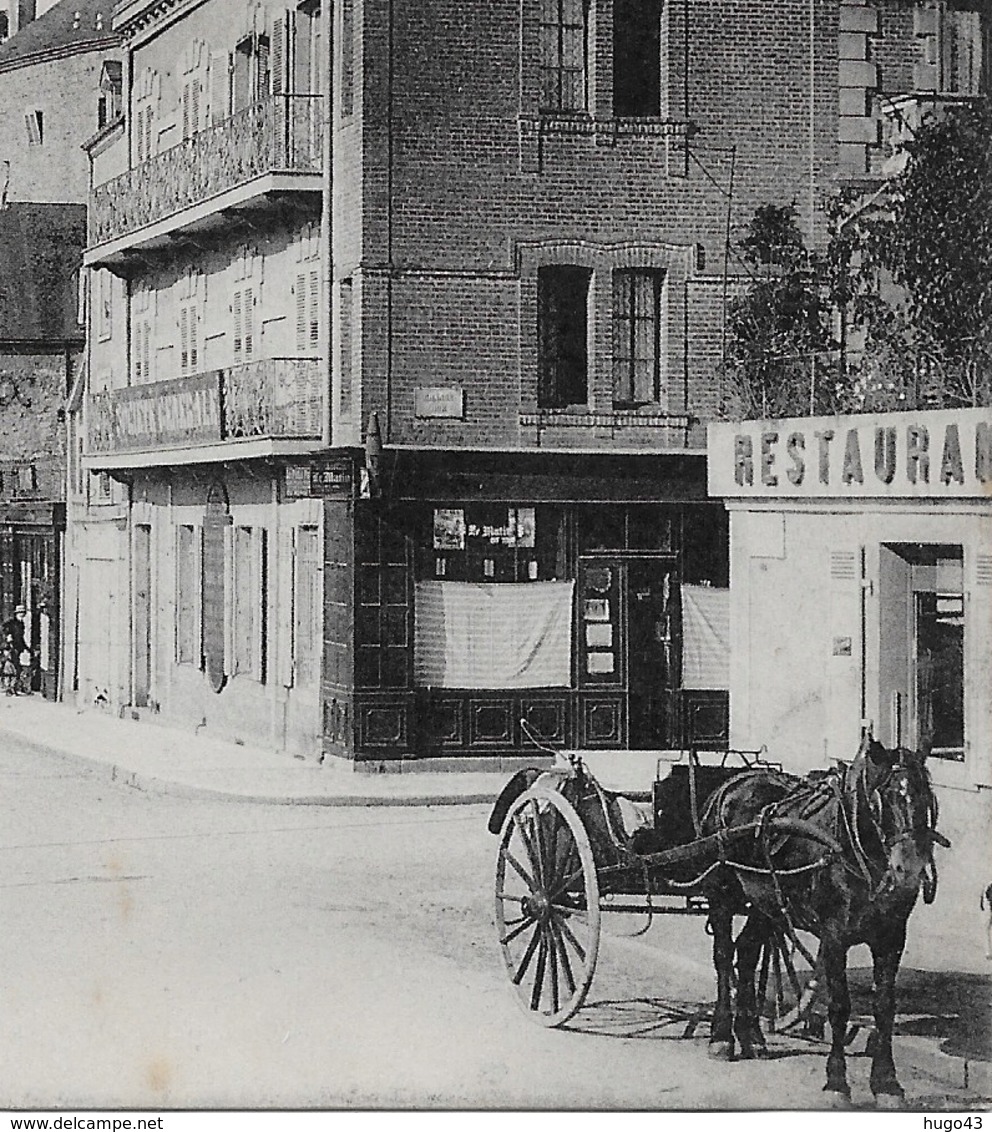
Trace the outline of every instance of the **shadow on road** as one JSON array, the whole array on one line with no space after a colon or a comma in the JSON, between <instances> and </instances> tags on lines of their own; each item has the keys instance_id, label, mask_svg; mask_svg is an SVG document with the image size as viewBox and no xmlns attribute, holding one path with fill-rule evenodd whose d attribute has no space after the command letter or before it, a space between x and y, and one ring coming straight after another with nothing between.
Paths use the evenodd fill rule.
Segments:
<instances>
[{"instance_id":1,"label":"shadow on road","mask_svg":"<svg viewBox=\"0 0 992 1132\"><path fill-rule=\"evenodd\" d=\"M973 1060L992 1061L992 977L958 972L935 972L904 968L898 974L896 1035L937 1038L941 1053ZM853 1013L867 1015L871 1012L871 971L858 969L850 972Z\"/></svg>"}]
</instances>

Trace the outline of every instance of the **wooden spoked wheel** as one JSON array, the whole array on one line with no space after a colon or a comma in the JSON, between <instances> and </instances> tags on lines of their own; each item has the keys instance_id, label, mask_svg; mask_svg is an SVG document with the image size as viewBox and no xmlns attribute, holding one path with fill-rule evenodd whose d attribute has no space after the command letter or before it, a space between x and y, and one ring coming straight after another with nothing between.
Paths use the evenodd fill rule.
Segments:
<instances>
[{"instance_id":1,"label":"wooden spoked wheel","mask_svg":"<svg viewBox=\"0 0 992 1132\"><path fill-rule=\"evenodd\" d=\"M504 960L521 1007L540 1025L551 1027L563 1024L580 1009L590 986L597 960L600 934L599 888L590 842L575 809L560 793L538 786L526 791L512 806L503 827L496 868L495 919Z\"/></svg>"},{"instance_id":2,"label":"wooden spoked wheel","mask_svg":"<svg viewBox=\"0 0 992 1132\"><path fill-rule=\"evenodd\" d=\"M771 1030L777 1032L799 1029L813 1036L822 1036L822 1017L819 1009L822 1000L820 971L811 968L784 931L775 931L769 937L762 950L757 969L757 998Z\"/></svg>"}]
</instances>

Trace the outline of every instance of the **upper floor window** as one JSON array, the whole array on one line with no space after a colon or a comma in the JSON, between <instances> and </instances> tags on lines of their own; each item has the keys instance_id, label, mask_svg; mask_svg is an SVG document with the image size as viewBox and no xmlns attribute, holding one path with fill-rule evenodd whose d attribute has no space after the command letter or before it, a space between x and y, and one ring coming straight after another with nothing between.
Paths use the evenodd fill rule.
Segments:
<instances>
[{"instance_id":1,"label":"upper floor window","mask_svg":"<svg viewBox=\"0 0 992 1132\"><path fill-rule=\"evenodd\" d=\"M586 404L588 400L588 302L592 271L587 268L569 265L550 265L538 269L538 403L540 408L556 408Z\"/></svg>"},{"instance_id":2,"label":"upper floor window","mask_svg":"<svg viewBox=\"0 0 992 1132\"><path fill-rule=\"evenodd\" d=\"M354 110L355 68L355 33L354 0L342 0L341 9L341 63L340 86L340 107L342 117L350 116Z\"/></svg>"},{"instance_id":3,"label":"upper floor window","mask_svg":"<svg viewBox=\"0 0 992 1132\"><path fill-rule=\"evenodd\" d=\"M122 64L118 61L107 60L103 63L99 84L98 117L98 129L102 129L121 115L122 111Z\"/></svg>"},{"instance_id":4,"label":"upper floor window","mask_svg":"<svg viewBox=\"0 0 992 1132\"><path fill-rule=\"evenodd\" d=\"M238 43L233 55L231 79L231 97L232 113L236 112L267 96L270 88L270 40L268 34L254 34L245 38Z\"/></svg>"},{"instance_id":5,"label":"upper floor window","mask_svg":"<svg viewBox=\"0 0 992 1132\"><path fill-rule=\"evenodd\" d=\"M990 36L988 15L983 15L983 6L972 1L940 0L936 3L918 4L916 11L917 34L923 39L924 62L918 73L919 88L946 94L977 95L988 87L990 67Z\"/></svg>"},{"instance_id":6,"label":"upper floor window","mask_svg":"<svg viewBox=\"0 0 992 1132\"><path fill-rule=\"evenodd\" d=\"M664 335L663 317L665 272L655 269L618 269L613 272L613 399L616 407L633 406L659 402L662 398L662 379Z\"/></svg>"},{"instance_id":7,"label":"upper floor window","mask_svg":"<svg viewBox=\"0 0 992 1132\"><path fill-rule=\"evenodd\" d=\"M44 142L44 112L40 109L34 109L29 111L25 115L25 120L29 145L34 146L41 146Z\"/></svg>"},{"instance_id":8,"label":"upper floor window","mask_svg":"<svg viewBox=\"0 0 992 1132\"><path fill-rule=\"evenodd\" d=\"M659 116L661 112L661 32L662 0L613 0L613 104L615 117Z\"/></svg>"},{"instance_id":9,"label":"upper floor window","mask_svg":"<svg viewBox=\"0 0 992 1132\"><path fill-rule=\"evenodd\" d=\"M541 62L541 109L551 111L584 111L588 108L589 0L542 0L540 32Z\"/></svg>"}]
</instances>

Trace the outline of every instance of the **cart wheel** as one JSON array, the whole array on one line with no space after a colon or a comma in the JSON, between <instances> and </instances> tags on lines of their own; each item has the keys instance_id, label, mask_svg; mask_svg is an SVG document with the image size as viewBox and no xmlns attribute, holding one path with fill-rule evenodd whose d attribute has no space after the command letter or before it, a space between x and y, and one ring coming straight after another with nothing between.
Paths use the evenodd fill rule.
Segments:
<instances>
[{"instance_id":1,"label":"cart wheel","mask_svg":"<svg viewBox=\"0 0 992 1132\"><path fill-rule=\"evenodd\" d=\"M591 983L597 959L600 933L599 887L590 842L575 809L560 793L539 786L526 791L512 806L503 827L496 868L495 918L504 960L522 1008L539 1024L550 1027L563 1024L580 1009Z\"/></svg>"},{"instance_id":2,"label":"cart wheel","mask_svg":"<svg viewBox=\"0 0 992 1132\"><path fill-rule=\"evenodd\" d=\"M824 1017L821 973L818 964L812 970L784 931L775 931L769 937L763 948L759 961L757 994L758 1002L764 1004L762 1012L768 1019L770 1028L774 1033L800 1027L810 1036L822 1037Z\"/></svg>"}]
</instances>

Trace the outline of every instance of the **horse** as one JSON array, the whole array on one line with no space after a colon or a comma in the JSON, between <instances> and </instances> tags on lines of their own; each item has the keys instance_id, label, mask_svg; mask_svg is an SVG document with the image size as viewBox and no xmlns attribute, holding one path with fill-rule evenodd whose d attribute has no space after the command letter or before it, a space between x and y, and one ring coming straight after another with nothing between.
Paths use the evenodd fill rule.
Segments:
<instances>
[{"instance_id":1,"label":"horse","mask_svg":"<svg viewBox=\"0 0 992 1132\"><path fill-rule=\"evenodd\" d=\"M768 768L753 768L730 779L708 798L700 818L702 835L724 833L736 826L758 823L755 836L728 841L720 866L705 883L718 993L711 1029L710 1053L717 1058L732 1059L736 1037L740 1059L762 1056L765 1051L755 994L755 971L761 950L773 932L783 933L812 960L796 934L800 928L821 940L817 965L825 981L831 1036L824 1089L833 1108L850 1105L845 1056L850 1007L846 965L848 949L861 942L869 946L873 959L875 1033L871 1043L870 1086L878 1108L897 1108L905 1095L897 1077L892 1051L896 975L905 945L907 921L922 888L926 903L937 893L933 844L950 845L936 829L937 805L926 766L926 754L903 749L888 750L866 733L854 761L803 779ZM838 849L824 856L823 842L774 829L774 819L796 819L821 830ZM731 936L734 914L747 917L735 943ZM737 973L736 1013L731 1000L735 953Z\"/></svg>"}]
</instances>

